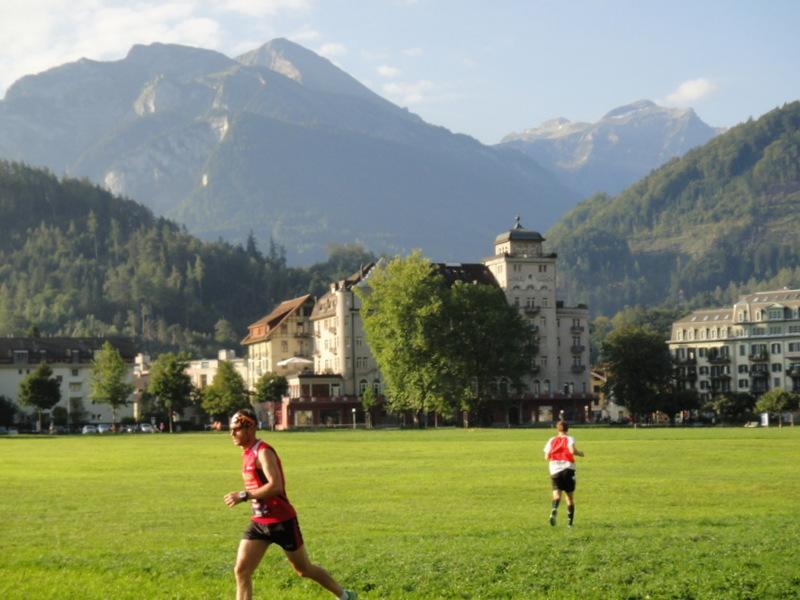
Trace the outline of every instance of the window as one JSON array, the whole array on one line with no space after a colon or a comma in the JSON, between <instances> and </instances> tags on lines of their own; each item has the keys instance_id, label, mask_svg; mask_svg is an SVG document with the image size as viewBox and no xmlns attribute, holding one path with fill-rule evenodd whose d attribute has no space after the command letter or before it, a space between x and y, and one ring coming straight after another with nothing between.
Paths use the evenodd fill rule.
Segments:
<instances>
[{"instance_id":1,"label":"window","mask_svg":"<svg viewBox=\"0 0 800 600\"><path fill-rule=\"evenodd\" d=\"M781 344L779 343L773 343L771 346L771 350L772 354L780 354L781 352Z\"/></svg>"},{"instance_id":2,"label":"window","mask_svg":"<svg viewBox=\"0 0 800 600\"><path fill-rule=\"evenodd\" d=\"M749 371L748 364L738 365L738 372L742 374L747 374Z\"/></svg>"},{"instance_id":3,"label":"window","mask_svg":"<svg viewBox=\"0 0 800 600\"><path fill-rule=\"evenodd\" d=\"M739 379L738 382L738 387L741 389L749 388L749 379Z\"/></svg>"}]
</instances>

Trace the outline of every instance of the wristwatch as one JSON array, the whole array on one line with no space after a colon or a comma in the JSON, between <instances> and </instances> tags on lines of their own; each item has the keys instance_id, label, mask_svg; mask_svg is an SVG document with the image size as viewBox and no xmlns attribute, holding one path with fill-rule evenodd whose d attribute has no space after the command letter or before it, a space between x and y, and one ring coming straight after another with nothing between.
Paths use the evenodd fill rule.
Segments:
<instances>
[{"instance_id":1,"label":"wristwatch","mask_svg":"<svg viewBox=\"0 0 800 600\"><path fill-rule=\"evenodd\" d=\"M241 502L244 502L248 500L248 492L246 491L241 491L240 490L239 495Z\"/></svg>"}]
</instances>

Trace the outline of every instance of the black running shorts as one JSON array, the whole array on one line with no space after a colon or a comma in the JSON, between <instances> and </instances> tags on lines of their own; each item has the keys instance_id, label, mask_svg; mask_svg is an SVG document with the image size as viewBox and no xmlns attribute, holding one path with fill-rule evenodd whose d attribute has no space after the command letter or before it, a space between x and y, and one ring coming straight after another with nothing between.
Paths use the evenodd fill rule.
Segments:
<instances>
[{"instance_id":1,"label":"black running shorts","mask_svg":"<svg viewBox=\"0 0 800 600\"><path fill-rule=\"evenodd\" d=\"M576 484L576 473L574 469L565 469L551 476L552 488L555 492L558 490L571 493L575 490Z\"/></svg>"},{"instance_id":2,"label":"black running shorts","mask_svg":"<svg viewBox=\"0 0 800 600\"><path fill-rule=\"evenodd\" d=\"M263 540L270 544L275 543L286 551L295 551L302 547L303 541L297 518L293 517L292 519L276 523L263 524L255 521L251 521L248 527L244 532L242 538L249 540Z\"/></svg>"}]
</instances>

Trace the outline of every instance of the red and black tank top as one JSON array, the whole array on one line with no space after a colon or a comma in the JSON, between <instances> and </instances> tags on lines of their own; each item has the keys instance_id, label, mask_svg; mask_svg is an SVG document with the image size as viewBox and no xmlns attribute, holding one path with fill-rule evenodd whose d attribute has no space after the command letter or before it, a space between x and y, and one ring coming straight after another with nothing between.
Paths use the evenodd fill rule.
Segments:
<instances>
[{"instance_id":1,"label":"red and black tank top","mask_svg":"<svg viewBox=\"0 0 800 600\"><path fill-rule=\"evenodd\" d=\"M252 519L257 522L266 524L285 521L296 516L295 510L290 503L285 492L285 480L280 459L274 449L268 444L258 439L254 446L249 449L243 451L242 473L246 491L253 491L266 484L268 480L258 461L258 454L262 447L274 453L284 486L279 495L259 500L251 500Z\"/></svg>"}]
</instances>

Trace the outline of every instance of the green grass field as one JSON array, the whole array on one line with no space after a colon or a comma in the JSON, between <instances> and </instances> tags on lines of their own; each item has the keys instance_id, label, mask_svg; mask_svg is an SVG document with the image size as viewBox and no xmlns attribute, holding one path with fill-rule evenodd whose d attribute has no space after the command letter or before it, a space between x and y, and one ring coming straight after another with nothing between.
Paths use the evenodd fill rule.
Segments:
<instances>
[{"instance_id":1,"label":"green grass field","mask_svg":"<svg viewBox=\"0 0 800 600\"><path fill-rule=\"evenodd\" d=\"M537 598L624 599L755 599L800 597L800 509L800 427L776 429L627 429L575 428L571 430L587 457L578 460L575 528L566 528L563 509L556 528L548 524L551 492L542 447L554 430L337 431L263 434L279 451L312 561L326 567L346 587L358 590L361 599L533 599ZM244 506L229 508L221 501L226 492L241 489L240 454L224 433L166 435L0 437L0 600L21 598L98 599L217 599L234 597L233 562L238 541L248 519ZM294 575L279 549L270 548L255 578L255 598L333 598L323 589Z\"/></svg>"}]
</instances>

